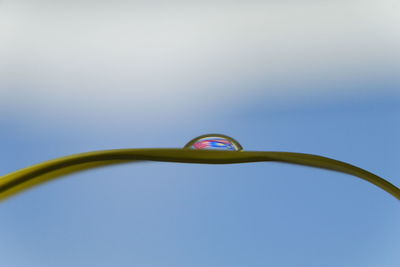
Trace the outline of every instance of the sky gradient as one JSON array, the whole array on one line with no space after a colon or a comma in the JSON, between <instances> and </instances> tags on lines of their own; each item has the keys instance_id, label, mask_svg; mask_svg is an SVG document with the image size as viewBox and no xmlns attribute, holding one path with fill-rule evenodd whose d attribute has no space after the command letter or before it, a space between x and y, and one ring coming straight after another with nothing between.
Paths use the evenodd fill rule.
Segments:
<instances>
[{"instance_id":1,"label":"sky gradient","mask_svg":"<svg viewBox=\"0 0 400 267\"><path fill-rule=\"evenodd\" d=\"M88 1L15 1L0 2L0 107L1 139L0 170L5 174L30 165L69 154L112 148L183 147L191 138L211 132L232 136L247 150L282 151L312 153L348 162L372 172L400 187L400 146L399 37L395 1L328 1L326 5L305 1L302 5L287 1L283 4L253 1L226 4L222 1L164 5L160 3L102 3L95 6ZM278 163L260 163L213 165L143 162L106 167L71 175L27 191L0 204L0 259L6 267L89 266L194 267L294 266L301 267L398 267L400 263L400 207L398 201L382 190L360 179L336 172Z\"/></svg>"}]
</instances>

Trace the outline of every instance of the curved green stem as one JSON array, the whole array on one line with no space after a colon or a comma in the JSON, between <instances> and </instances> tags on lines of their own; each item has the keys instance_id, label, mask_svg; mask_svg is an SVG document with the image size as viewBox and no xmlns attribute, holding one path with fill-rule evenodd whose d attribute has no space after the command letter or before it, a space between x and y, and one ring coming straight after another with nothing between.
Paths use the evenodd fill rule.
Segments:
<instances>
[{"instance_id":1,"label":"curved green stem","mask_svg":"<svg viewBox=\"0 0 400 267\"><path fill-rule=\"evenodd\" d=\"M400 200L400 189L384 179L376 175L365 170L347 163L320 156L308 154L287 152L245 151L228 151L206 150L176 149L172 148L151 148L147 149L123 149L99 151L77 154L52 160L28 167L6 175L0 178L0 200L3 200L24 190L33 186L58 177L74 172L80 171L91 168L113 164L134 161L155 161L189 163L216 164L227 164L253 162L270 161L282 162L327 169L342 172L356 176L372 183L389 193Z\"/></svg>"}]
</instances>

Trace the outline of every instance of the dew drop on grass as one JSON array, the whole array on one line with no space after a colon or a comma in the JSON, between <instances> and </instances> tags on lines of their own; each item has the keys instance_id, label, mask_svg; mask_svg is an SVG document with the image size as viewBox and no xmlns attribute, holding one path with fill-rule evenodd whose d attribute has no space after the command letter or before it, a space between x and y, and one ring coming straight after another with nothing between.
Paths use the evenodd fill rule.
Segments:
<instances>
[{"instance_id":1,"label":"dew drop on grass","mask_svg":"<svg viewBox=\"0 0 400 267\"><path fill-rule=\"evenodd\" d=\"M219 150L238 151L242 150L242 146L234 139L228 136L220 134L205 134L207 135L202 135L195 138L186 144L184 148L189 149L205 150L203 149L211 150Z\"/></svg>"}]
</instances>

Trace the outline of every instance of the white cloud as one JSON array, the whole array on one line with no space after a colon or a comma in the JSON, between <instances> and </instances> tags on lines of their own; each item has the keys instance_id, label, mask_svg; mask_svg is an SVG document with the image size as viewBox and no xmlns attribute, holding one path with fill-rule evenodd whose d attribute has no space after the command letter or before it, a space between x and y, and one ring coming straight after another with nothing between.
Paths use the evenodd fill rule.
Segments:
<instances>
[{"instance_id":1,"label":"white cloud","mask_svg":"<svg viewBox=\"0 0 400 267\"><path fill-rule=\"evenodd\" d=\"M217 109L221 105L245 101L262 95L272 99L278 96L281 100L291 95L340 94L349 89L328 88L316 90L307 85L325 80L350 79L355 76L365 77L370 73L393 72L398 69L400 61L399 1L316 1L276 3L264 1L240 2L215 1L203 3L140 3L128 4L120 2L108 3L57 1L15 1L0 2L0 106L12 108L26 108L43 114L49 111L60 116L70 116L72 110L80 110L92 115L123 114L140 110L150 116L183 114L182 109L193 113ZM299 84L298 89L292 84Z\"/></svg>"}]
</instances>

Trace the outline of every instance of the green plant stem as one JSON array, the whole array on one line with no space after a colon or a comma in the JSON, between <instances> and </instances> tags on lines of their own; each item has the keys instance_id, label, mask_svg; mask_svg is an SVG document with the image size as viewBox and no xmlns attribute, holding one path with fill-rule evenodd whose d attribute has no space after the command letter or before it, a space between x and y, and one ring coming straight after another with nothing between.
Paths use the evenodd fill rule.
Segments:
<instances>
[{"instance_id":1,"label":"green plant stem","mask_svg":"<svg viewBox=\"0 0 400 267\"><path fill-rule=\"evenodd\" d=\"M131 161L154 161L188 163L215 164L227 164L270 161L289 163L320 168L342 172L361 178L379 187L400 200L400 189L384 179L372 173L360 168L347 163L325 157L309 154L286 152L248 151L228 151L206 150L178 149L170 148L150 148L146 149L125 149L107 150L84 153L63 157L28 167L0 177L0 200L3 200L36 185L70 173L81 171L90 168Z\"/></svg>"}]
</instances>

